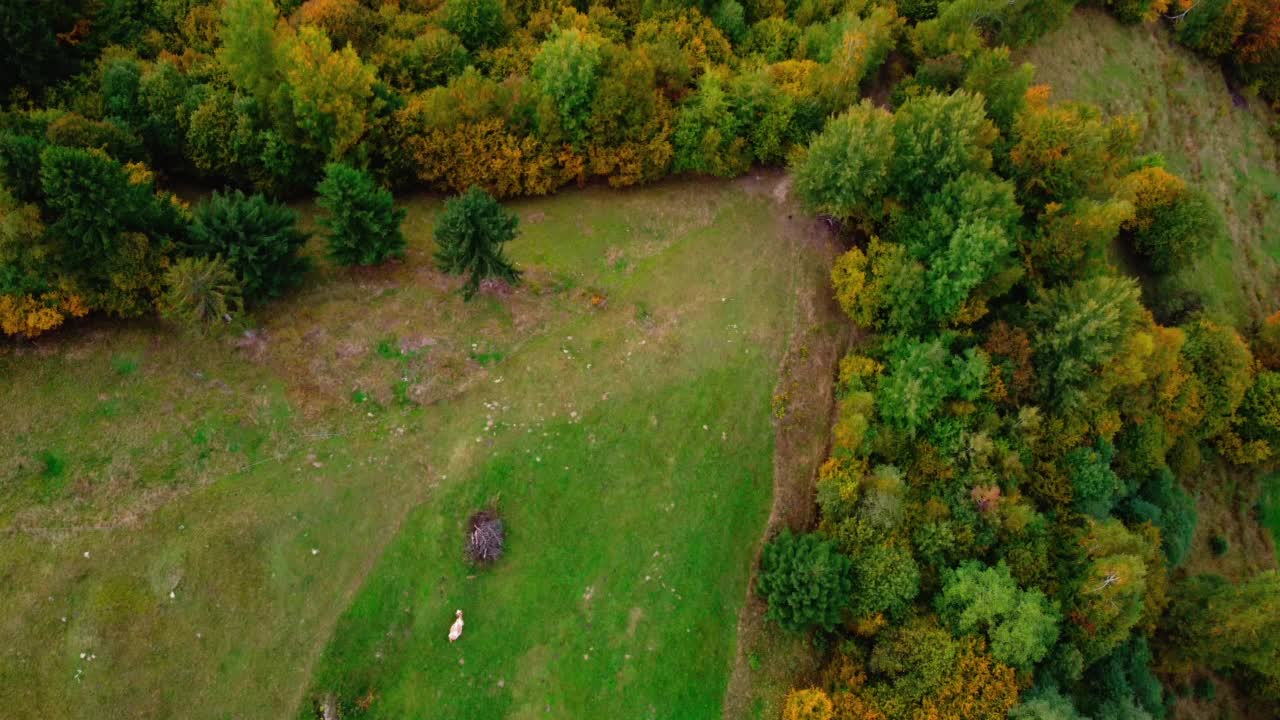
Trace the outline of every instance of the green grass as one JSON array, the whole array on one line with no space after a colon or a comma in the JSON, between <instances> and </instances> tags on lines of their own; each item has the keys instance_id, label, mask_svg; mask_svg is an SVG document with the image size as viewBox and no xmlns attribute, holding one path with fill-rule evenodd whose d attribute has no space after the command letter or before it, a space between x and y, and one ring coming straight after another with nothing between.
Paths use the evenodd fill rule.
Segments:
<instances>
[{"instance_id":1,"label":"green grass","mask_svg":"<svg viewBox=\"0 0 1280 720\"><path fill-rule=\"evenodd\" d=\"M1163 154L1167 165L1215 198L1227 221L1228 235L1216 239L1202 259L1177 274L1178 282L1203 294L1208 312L1243 328L1253 319L1277 310L1274 290L1280 278L1280 191L1277 146L1267 129L1276 120L1258 97L1249 99L1247 108L1235 107L1219 67L1176 45L1162 26L1124 26L1099 9L1080 8L1061 29L1042 37L1024 56L1037 67L1036 80L1052 85L1056 99L1093 102L1110 112L1136 114L1144 129L1144 151Z\"/></svg>"},{"instance_id":2,"label":"green grass","mask_svg":"<svg viewBox=\"0 0 1280 720\"><path fill-rule=\"evenodd\" d=\"M430 271L430 229L439 198L408 199L408 258L401 264L358 272L321 264L301 291L253 316L255 336L193 341L157 323L92 323L26 349L0 350L0 399L8 409L0 453L0 703L9 717L274 718L304 715L318 696L333 690L350 700L372 688L373 715L432 717L554 716L709 717L719 713L751 556L768 512L773 437L768 408L800 278L823 277L824 262L786 232L785 211L768 197L768 183L672 183L631 193L591 190L513 204L525 222L510 254L526 269L526 288L507 298L462 302L455 281ZM462 563L462 525L470 511L494 501L510 531L509 555L495 567L474 573ZM468 632L455 647L443 640L455 607L467 609Z\"/></svg>"}]
</instances>

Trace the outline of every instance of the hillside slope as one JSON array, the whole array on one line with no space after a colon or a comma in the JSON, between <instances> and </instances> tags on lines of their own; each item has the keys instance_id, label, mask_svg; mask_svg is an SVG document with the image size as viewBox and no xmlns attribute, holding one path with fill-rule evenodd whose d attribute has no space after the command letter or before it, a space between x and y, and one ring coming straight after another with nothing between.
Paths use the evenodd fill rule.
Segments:
<instances>
[{"instance_id":1,"label":"hillside slope","mask_svg":"<svg viewBox=\"0 0 1280 720\"><path fill-rule=\"evenodd\" d=\"M1203 293L1208 311L1245 329L1250 321L1280 308L1276 293L1280 272L1280 184L1276 143L1267 132L1275 118L1262 101L1231 91L1218 66L1175 44L1166 28L1157 25L1125 26L1100 10L1082 7L1061 27L1024 52L1024 58L1036 66L1036 81L1051 84L1055 98L1094 102L1110 113L1134 113L1143 122L1145 150L1162 154L1170 168L1199 185L1217 200L1226 218L1229 237L1219 239L1201 261L1178 274L1175 282Z\"/></svg>"}]
</instances>

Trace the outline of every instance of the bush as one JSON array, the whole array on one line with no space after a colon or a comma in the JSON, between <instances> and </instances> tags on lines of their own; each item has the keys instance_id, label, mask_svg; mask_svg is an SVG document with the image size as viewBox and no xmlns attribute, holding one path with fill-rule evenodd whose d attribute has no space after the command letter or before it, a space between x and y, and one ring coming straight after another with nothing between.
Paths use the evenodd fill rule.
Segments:
<instances>
[{"instance_id":1,"label":"bush","mask_svg":"<svg viewBox=\"0 0 1280 720\"><path fill-rule=\"evenodd\" d=\"M767 616L789 630L803 630L815 625L829 631L839 623L852 593L851 560L837 552L834 545L815 534L794 535L785 530L767 545L763 551L756 589L768 604Z\"/></svg>"},{"instance_id":2,"label":"bush","mask_svg":"<svg viewBox=\"0 0 1280 720\"><path fill-rule=\"evenodd\" d=\"M505 9L501 0L446 0L443 9L444 16L443 23L444 28L458 36L467 48L473 50L484 47L491 47L500 44L506 34Z\"/></svg>"},{"instance_id":3,"label":"bush","mask_svg":"<svg viewBox=\"0 0 1280 720\"><path fill-rule=\"evenodd\" d=\"M1188 191L1168 205L1155 209L1149 227L1139 230L1134 237L1136 250L1144 257L1152 271L1167 274L1190 264L1207 249L1212 239L1222 233L1223 221L1215 206L1205 193L1198 191Z\"/></svg>"},{"instance_id":4,"label":"bush","mask_svg":"<svg viewBox=\"0 0 1280 720\"><path fill-rule=\"evenodd\" d=\"M1210 547L1212 552L1215 557L1220 557L1224 555L1229 551L1230 545L1228 540L1224 535L1216 534L1210 538Z\"/></svg>"},{"instance_id":5,"label":"bush","mask_svg":"<svg viewBox=\"0 0 1280 720\"><path fill-rule=\"evenodd\" d=\"M468 522L467 545L467 556L473 564L487 564L497 561L503 555L505 540L505 528L502 520L493 511L485 510L473 515Z\"/></svg>"},{"instance_id":6,"label":"bush","mask_svg":"<svg viewBox=\"0 0 1280 720\"><path fill-rule=\"evenodd\" d=\"M330 256L337 262L344 265L376 265L390 258L403 256L406 242L400 227L406 213L403 208L395 208L392 193L378 185L368 173L343 164L334 163L327 166L325 178L317 187L319 205L330 214L319 222L327 231L326 237Z\"/></svg>"},{"instance_id":7,"label":"bush","mask_svg":"<svg viewBox=\"0 0 1280 720\"><path fill-rule=\"evenodd\" d=\"M793 689L788 692L785 701L782 716L783 720L830 720L833 716L833 704L826 692L818 688Z\"/></svg>"},{"instance_id":8,"label":"bush","mask_svg":"<svg viewBox=\"0 0 1280 720\"><path fill-rule=\"evenodd\" d=\"M307 260L297 255L309 237L297 228L297 213L282 204L271 202L261 195L247 196L237 189L228 193L215 192L210 199L196 208L190 234L189 254L205 257L222 257L240 282L245 305L253 306L279 296L299 283L308 266Z\"/></svg>"},{"instance_id":9,"label":"bush","mask_svg":"<svg viewBox=\"0 0 1280 720\"><path fill-rule=\"evenodd\" d=\"M202 333L219 323L232 321L244 309L239 283L228 265L221 257L207 258L180 258L166 272L164 281L166 289L161 301L162 314L191 331Z\"/></svg>"},{"instance_id":10,"label":"bush","mask_svg":"<svg viewBox=\"0 0 1280 720\"><path fill-rule=\"evenodd\" d=\"M438 247L435 258L444 272L455 274L465 274L469 277L463 288L464 297L470 299L479 290L481 281L491 277L513 283L518 281L521 273L504 257L502 245L515 237L519 221L514 213L504 208L483 190L473 186L465 193L446 202L444 210L435 226L434 235Z\"/></svg>"}]
</instances>

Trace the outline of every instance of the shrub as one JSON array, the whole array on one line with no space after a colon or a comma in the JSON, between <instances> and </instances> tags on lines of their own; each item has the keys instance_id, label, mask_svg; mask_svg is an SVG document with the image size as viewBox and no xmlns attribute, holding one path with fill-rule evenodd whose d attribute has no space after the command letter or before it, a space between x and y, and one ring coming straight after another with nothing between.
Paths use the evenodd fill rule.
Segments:
<instances>
[{"instance_id":1,"label":"shrub","mask_svg":"<svg viewBox=\"0 0 1280 720\"><path fill-rule=\"evenodd\" d=\"M1210 538L1210 547L1212 552L1215 557L1220 557L1226 554L1230 548L1230 544L1228 540L1224 535L1216 534Z\"/></svg>"},{"instance_id":2,"label":"shrub","mask_svg":"<svg viewBox=\"0 0 1280 720\"><path fill-rule=\"evenodd\" d=\"M443 9L444 16L443 23L444 28L458 36L467 48L473 50L484 47L491 47L500 44L506 34L505 10L502 0L446 0Z\"/></svg>"},{"instance_id":3,"label":"shrub","mask_svg":"<svg viewBox=\"0 0 1280 720\"><path fill-rule=\"evenodd\" d=\"M798 631L815 625L829 631L838 624L852 592L851 561L837 552L834 545L815 534L794 535L785 530L764 548L756 587L768 604L767 616L785 628Z\"/></svg>"},{"instance_id":4,"label":"shrub","mask_svg":"<svg viewBox=\"0 0 1280 720\"><path fill-rule=\"evenodd\" d=\"M1201 191L1186 191L1171 203L1154 209L1149 226L1136 232L1134 238L1136 250L1143 256L1152 270L1159 273L1170 273L1188 265L1206 250L1212 239L1222 233L1223 221L1216 207L1206 194Z\"/></svg>"},{"instance_id":5,"label":"shrub","mask_svg":"<svg viewBox=\"0 0 1280 720\"><path fill-rule=\"evenodd\" d=\"M788 692L785 701L782 716L783 720L830 720L833 716L833 702L824 690L816 688L808 689L793 689Z\"/></svg>"},{"instance_id":6,"label":"shrub","mask_svg":"<svg viewBox=\"0 0 1280 720\"><path fill-rule=\"evenodd\" d=\"M333 163L327 166L324 180L317 187L319 205L330 214L319 222L327 231L326 237L330 256L339 263L345 265L373 265L381 263L389 258L403 256L406 241L400 227L406 212L403 208L396 208L391 193L378 185L368 173L343 164Z\"/></svg>"},{"instance_id":7,"label":"shrub","mask_svg":"<svg viewBox=\"0 0 1280 720\"><path fill-rule=\"evenodd\" d=\"M247 196L238 190L228 193L215 192L210 199L195 209L188 250L190 254L205 257L222 257L240 282L245 305L253 306L282 295L285 291L299 284L309 264L297 254L309 237L297 228L297 213L283 204L270 202L262 195Z\"/></svg>"},{"instance_id":8,"label":"shrub","mask_svg":"<svg viewBox=\"0 0 1280 720\"><path fill-rule=\"evenodd\" d=\"M512 283L519 281L521 273L504 257L502 245L517 236L518 219L514 213L504 208L486 192L474 186L465 193L446 202L444 210L436 224L434 234L438 248L434 256L443 271L453 274L464 274L469 277L463 288L464 297L470 299L479 289L482 280L492 277Z\"/></svg>"},{"instance_id":9,"label":"shrub","mask_svg":"<svg viewBox=\"0 0 1280 720\"><path fill-rule=\"evenodd\" d=\"M209 258L196 257L179 259L165 273L166 290L161 300L161 314L191 331L203 333L220 322L230 322L243 310L243 303L239 283L227 263L220 257Z\"/></svg>"}]
</instances>

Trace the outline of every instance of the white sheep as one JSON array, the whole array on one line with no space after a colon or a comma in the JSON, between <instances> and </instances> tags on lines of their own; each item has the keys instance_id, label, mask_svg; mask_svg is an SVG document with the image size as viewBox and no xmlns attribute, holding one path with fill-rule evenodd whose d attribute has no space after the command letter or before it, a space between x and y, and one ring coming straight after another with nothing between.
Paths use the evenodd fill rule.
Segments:
<instances>
[{"instance_id":1,"label":"white sheep","mask_svg":"<svg viewBox=\"0 0 1280 720\"><path fill-rule=\"evenodd\" d=\"M451 627L448 636L449 642L452 643L458 640L462 633L464 625L463 617L463 613L460 609L456 611L456 618Z\"/></svg>"}]
</instances>

